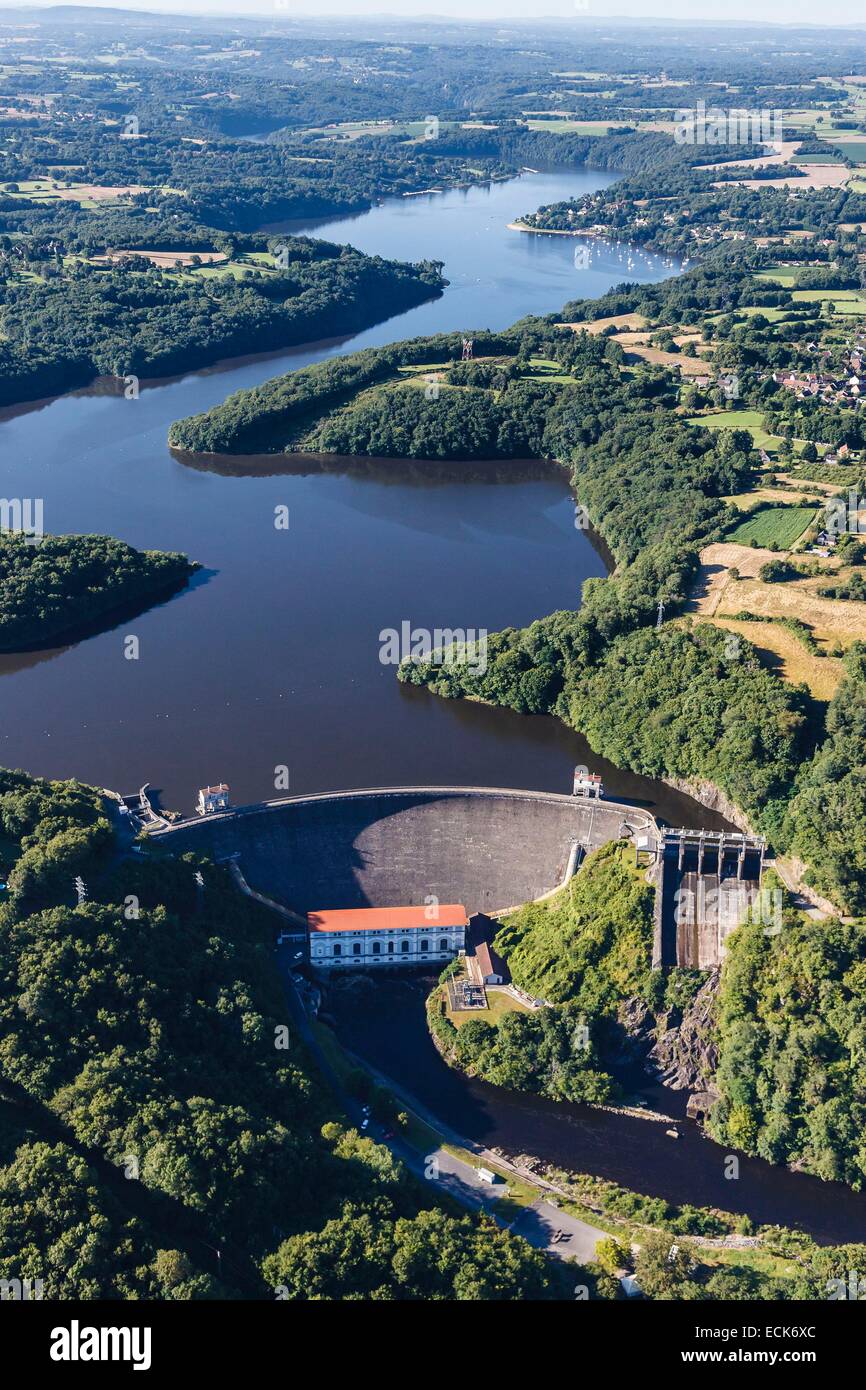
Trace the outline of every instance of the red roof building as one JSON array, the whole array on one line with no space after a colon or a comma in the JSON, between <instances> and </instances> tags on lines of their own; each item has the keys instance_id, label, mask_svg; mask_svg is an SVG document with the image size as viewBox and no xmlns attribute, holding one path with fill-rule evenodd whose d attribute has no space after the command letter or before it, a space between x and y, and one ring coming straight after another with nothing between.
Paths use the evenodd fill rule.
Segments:
<instances>
[{"instance_id":1,"label":"red roof building","mask_svg":"<svg viewBox=\"0 0 866 1390\"><path fill-rule=\"evenodd\" d=\"M379 908L319 910L308 914L310 961L314 967L326 968L360 966L444 964L464 949L468 917L464 905L433 902L427 905Z\"/></svg>"}]
</instances>

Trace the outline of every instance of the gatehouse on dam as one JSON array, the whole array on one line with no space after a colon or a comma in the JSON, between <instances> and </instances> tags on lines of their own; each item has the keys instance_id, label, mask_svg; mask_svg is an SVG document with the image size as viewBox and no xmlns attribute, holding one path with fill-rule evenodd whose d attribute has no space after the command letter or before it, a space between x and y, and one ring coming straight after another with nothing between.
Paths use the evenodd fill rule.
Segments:
<instances>
[{"instance_id":1,"label":"gatehouse on dam","mask_svg":"<svg viewBox=\"0 0 866 1390\"><path fill-rule=\"evenodd\" d=\"M432 787L360 790L295 797L217 813L150 832L152 839L175 853L193 851L221 861L234 859L250 888L302 917L319 910L421 905L431 898L464 904L469 915L482 912L492 915L554 891L577 870L587 854L611 840L629 839L655 849L659 833L655 820L646 810L590 796L485 788Z\"/></svg>"}]
</instances>

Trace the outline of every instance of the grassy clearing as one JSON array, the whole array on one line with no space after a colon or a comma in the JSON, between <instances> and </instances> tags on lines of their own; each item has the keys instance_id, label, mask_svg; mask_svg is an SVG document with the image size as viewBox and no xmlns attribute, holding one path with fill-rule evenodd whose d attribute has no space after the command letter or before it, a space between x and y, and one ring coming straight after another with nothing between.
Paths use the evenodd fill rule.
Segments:
<instances>
[{"instance_id":1,"label":"grassy clearing","mask_svg":"<svg viewBox=\"0 0 866 1390\"><path fill-rule=\"evenodd\" d=\"M446 1016L458 1029L471 1019L477 1019L494 1026L508 1013L517 1012L530 1012L527 1008L508 994L497 990L487 990L488 1008L483 1010L460 1011L454 1012L446 1005Z\"/></svg>"},{"instance_id":2,"label":"grassy clearing","mask_svg":"<svg viewBox=\"0 0 866 1390\"><path fill-rule=\"evenodd\" d=\"M746 429L751 433L754 446L775 457L783 439L766 431L762 424L762 412L752 410L731 410L710 412L706 414L686 417L685 423L704 427L712 430L723 429ZM807 441L795 438L792 442L795 453L800 453ZM819 446L819 451L827 452L830 446Z\"/></svg>"},{"instance_id":3,"label":"grassy clearing","mask_svg":"<svg viewBox=\"0 0 866 1390\"><path fill-rule=\"evenodd\" d=\"M752 434L753 443L756 448L770 449L777 446L779 441L777 437L770 434L763 428L761 412L754 410L731 410L710 413L686 418L686 424L700 426L711 430L734 429L748 430Z\"/></svg>"},{"instance_id":4,"label":"grassy clearing","mask_svg":"<svg viewBox=\"0 0 866 1390\"><path fill-rule=\"evenodd\" d=\"M747 318L760 314L770 322L779 323L789 318L789 310L785 308L775 308L757 305L739 306L734 312L734 319ZM721 314L710 315L711 321L717 321L727 315Z\"/></svg>"},{"instance_id":5,"label":"grassy clearing","mask_svg":"<svg viewBox=\"0 0 866 1390\"><path fill-rule=\"evenodd\" d=\"M786 286L792 286L795 282L803 267L774 266L756 273L754 278Z\"/></svg>"},{"instance_id":6,"label":"grassy clearing","mask_svg":"<svg viewBox=\"0 0 866 1390\"><path fill-rule=\"evenodd\" d=\"M539 357L530 357L529 362L529 370L528 374L529 379L563 383L573 382L574 378L569 374L563 372L559 363L553 360Z\"/></svg>"},{"instance_id":7,"label":"grassy clearing","mask_svg":"<svg viewBox=\"0 0 866 1390\"><path fill-rule=\"evenodd\" d=\"M808 528L815 516L815 509L811 507L785 506L762 506L737 526L727 537L731 543L749 545L754 541L757 546L771 548L775 545L781 550L789 550Z\"/></svg>"},{"instance_id":8,"label":"grassy clearing","mask_svg":"<svg viewBox=\"0 0 866 1390\"><path fill-rule=\"evenodd\" d=\"M795 303L831 303L835 314L841 316L861 315L866 314L866 297L854 290L794 290L791 297ZM866 191L865 184L862 191Z\"/></svg>"},{"instance_id":9,"label":"grassy clearing","mask_svg":"<svg viewBox=\"0 0 866 1390\"><path fill-rule=\"evenodd\" d=\"M567 117L556 119L534 119L530 118L527 122L529 129L548 131L558 133L572 133L580 135L606 135L612 129L616 129L616 123L601 120L595 121L587 121L573 120Z\"/></svg>"}]
</instances>

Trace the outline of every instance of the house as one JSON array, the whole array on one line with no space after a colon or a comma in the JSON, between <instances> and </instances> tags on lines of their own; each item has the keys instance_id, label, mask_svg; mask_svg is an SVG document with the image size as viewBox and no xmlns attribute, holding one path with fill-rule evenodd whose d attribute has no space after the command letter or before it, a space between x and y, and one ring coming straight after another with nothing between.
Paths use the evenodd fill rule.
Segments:
<instances>
[{"instance_id":1,"label":"house","mask_svg":"<svg viewBox=\"0 0 866 1390\"><path fill-rule=\"evenodd\" d=\"M476 983L486 985L500 985L504 983L506 967L487 942L481 942L476 945L474 953L467 957L467 969L470 979Z\"/></svg>"},{"instance_id":2,"label":"house","mask_svg":"<svg viewBox=\"0 0 866 1390\"><path fill-rule=\"evenodd\" d=\"M322 910L308 913L309 961L314 968L335 969L357 967L414 966L446 963L464 949L468 917L463 904L440 904L436 902L423 906Z\"/></svg>"},{"instance_id":3,"label":"house","mask_svg":"<svg viewBox=\"0 0 866 1390\"><path fill-rule=\"evenodd\" d=\"M209 786L199 790L197 808L198 814L204 816L229 809L229 804L228 794L230 790L228 784L220 784L213 787Z\"/></svg>"},{"instance_id":4,"label":"house","mask_svg":"<svg viewBox=\"0 0 866 1390\"><path fill-rule=\"evenodd\" d=\"M466 946L466 972L469 982L476 986L490 986L510 983L511 977L507 964L496 951L492 943L499 924L484 913L478 912L471 918Z\"/></svg>"}]
</instances>

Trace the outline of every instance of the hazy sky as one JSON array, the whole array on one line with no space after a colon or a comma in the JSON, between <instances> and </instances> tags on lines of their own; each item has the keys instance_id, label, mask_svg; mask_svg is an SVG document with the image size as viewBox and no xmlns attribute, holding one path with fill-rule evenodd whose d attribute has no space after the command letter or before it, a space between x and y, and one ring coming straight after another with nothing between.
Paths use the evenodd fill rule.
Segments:
<instances>
[{"instance_id":1,"label":"hazy sky","mask_svg":"<svg viewBox=\"0 0 866 1390\"><path fill-rule=\"evenodd\" d=\"M723 4L698 0L246 0L245 4L237 0L112 0L116 7L192 14L255 15L278 13L287 16L338 14L358 16L384 14L412 17L439 15L490 20L532 20L540 16L590 18L625 17L715 21L762 20L784 24L855 24L862 21L862 7L853 0L724 0ZM79 4L100 8L102 0L74 0ZM29 0L37 5L56 4L58 0ZM16 0L0 0L0 8L3 3L16 3Z\"/></svg>"}]
</instances>

